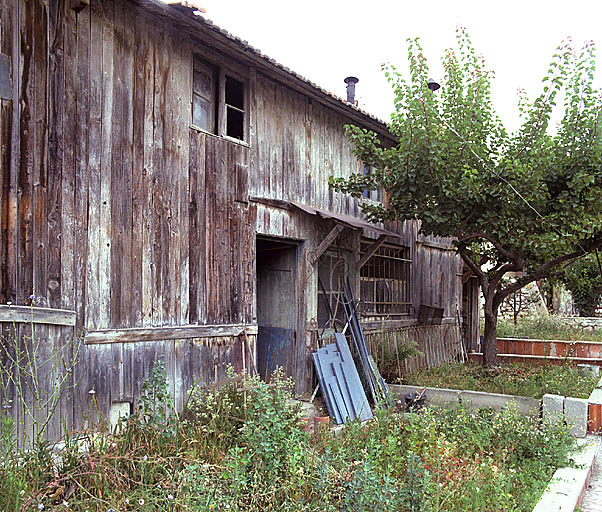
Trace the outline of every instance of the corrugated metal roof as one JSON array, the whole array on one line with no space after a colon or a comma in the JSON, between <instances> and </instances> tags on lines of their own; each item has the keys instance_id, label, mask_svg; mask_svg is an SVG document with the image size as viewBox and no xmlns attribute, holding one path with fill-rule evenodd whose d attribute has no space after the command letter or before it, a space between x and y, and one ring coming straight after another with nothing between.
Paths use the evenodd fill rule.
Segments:
<instances>
[{"instance_id":1,"label":"corrugated metal roof","mask_svg":"<svg viewBox=\"0 0 602 512\"><path fill-rule=\"evenodd\" d=\"M168 5L181 13L187 13L199 23L222 35L239 46L243 51L252 53L299 81L314 89L317 93L327 96L335 100L355 114L360 114L373 122L380 124L384 130L388 131L388 125L382 120L355 105L348 102L344 99L321 87L317 84L276 61L256 48L252 46L246 41L234 35L213 23L210 19L204 17L203 13L196 7L188 1L183 0L178 3L172 2Z\"/></svg>"}]
</instances>

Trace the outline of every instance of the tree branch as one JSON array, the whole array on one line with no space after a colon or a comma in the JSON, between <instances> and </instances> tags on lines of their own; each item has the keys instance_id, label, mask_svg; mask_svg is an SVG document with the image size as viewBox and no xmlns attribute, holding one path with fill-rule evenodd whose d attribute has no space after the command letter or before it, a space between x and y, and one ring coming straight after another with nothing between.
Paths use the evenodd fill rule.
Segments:
<instances>
[{"instance_id":1,"label":"tree branch","mask_svg":"<svg viewBox=\"0 0 602 512\"><path fill-rule=\"evenodd\" d=\"M522 266L520 263L520 256L512 253L503 247L501 243L485 233L479 232L475 232L458 238L459 242L464 242L474 240L480 238L488 241L494 246L496 250L510 261L516 262L516 266Z\"/></svg>"}]
</instances>

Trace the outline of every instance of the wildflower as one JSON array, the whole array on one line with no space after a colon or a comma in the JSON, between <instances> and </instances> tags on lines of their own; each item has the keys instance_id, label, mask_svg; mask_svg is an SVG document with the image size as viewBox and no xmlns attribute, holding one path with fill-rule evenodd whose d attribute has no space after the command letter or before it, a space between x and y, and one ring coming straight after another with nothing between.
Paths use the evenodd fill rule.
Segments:
<instances>
[{"instance_id":1,"label":"wildflower","mask_svg":"<svg viewBox=\"0 0 602 512\"><path fill-rule=\"evenodd\" d=\"M95 393L95 390L93 389L92 389L87 392L92 395L96 394Z\"/></svg>"},{"instance_id":2,"label":"wildflower","mask_svg":"<svg viewBox=\"0 0 602 512\"><path fill-rule=\"evenodd\" d=\"M171 500L170 501L174 499L174 496L171 494L169 494L167 498L169 499L167 500Z\"/></svg>"},{"instance_id":3,"label":"wildflower","mask_svg":"<svg viewBox=\"0 0 602 512\"><path fill-rule=\"evenodd\" d=\"M115 509L111 508L110 508L106 511L109 512L116 512Z\"/></svg>"},{"instance_id":4,"label":"wildflower","mask_svg":"<svg viewBox=\"0 0 602 512\"><path fill-rule=\"evenodd\" d=\"M35 295L33 294L32 293L29 297L30 300L34 300L35 299Z\"/></svg>"},{"instance_id":5,"label":"wildflower","mask_svg":"<svg viewBox=\"0 0 602 512\"><path fill-rule=\"evenodd\" d=\"M12 301L7 301L7 303L5 303L9 306L12 305Z\"/></svg>"},{"instance_id":6,"label":"wildflower","mask_svg":"<svg viewBox=\"0 0 602 512\"><path fill-rule=\"evenodd\" d=\"M63 507L69 507L69 505L67 501L63 501L62 504Z\"/></svg>"},{"instance_id":7,"label":"wildflower","mask_svg":"<svg viewBox=\"0 0 602 512\"><path fill-rule=\"evenodd\" d=\"M148 456L146 455L143 456L143 461L147 461L148 460Z\"/></svg>"},{"instance_id":8,"label":"wildflower","mask_svg":"<svg viewBox=\"0 0 602 512\"><path fill-rule=\"evenodd\" d=\"M38 510L42 510L44 509L44 505L42 503L38 503L37 508Z\"/></svg>"},{"instance_id":9,"label":"wildflower","mask_svg":"<svg viewBox=\"0 0 602 512\"><path fill-rule=\"evenodd\" d=\"M129 498L126 497L124 501L125 501L126 504L129 504L130 501Z\"/></svg>"},{"instance_id":10,"label":"wildflower","mask_svg":"<svg viewBox=\"0 0 602 512\"><path fill-rule=\"evenodd\" d=\"M145 501L143 498L140 498L138 501L138 502L140 506L144 505Z\"/></svg>"}]
</instances>

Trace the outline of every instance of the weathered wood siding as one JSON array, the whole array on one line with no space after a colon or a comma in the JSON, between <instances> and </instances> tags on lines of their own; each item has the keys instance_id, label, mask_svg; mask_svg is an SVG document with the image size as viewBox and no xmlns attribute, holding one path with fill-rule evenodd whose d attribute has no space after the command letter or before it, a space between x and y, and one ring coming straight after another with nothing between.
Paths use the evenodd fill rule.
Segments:
<instances>
[{"instance_id":1,"label":"weathered wood siding","mask_svg":"<svg viewBox=\"0 0 602 512\"><path fill-rule=\"evenodd\" d=\"M249 199L253 196L302 203L338 213L361 217L359 201L328 189L328 176L346 176L361 169L342 128L350 121L343 107L334 108L271 75L268 67L203 26L173 8L152 0L95 0L77 14L67 0L0 0L0 52L11 58L13 98L0 100L0 302L75 311L76 327L36 324L34 333L47 339L45 350L59 350L75 335L89 334L74 375L75 394L61 403L61 412L68 424L81 422L93 395L104 413L116 402L135 402L142 383L156 360L163 359L179 406L195 378L207 382L223 378L227 363L239 369L252 367L255 351L255 332L242 336L178 337L182 327L200 325L257 325L255 234L291 239L299 242L297 277L295 359L294 378L301 393L311 388L311 360L317 312L317 274L307 259L335 224L290 207L269 206ZM194 54L240 71L249 89L250 108L249 140L241 144L191 127L192 62ZM445 305L445 317L454 317L456 285L453 253L416 247L416 223L393 226L402 236L400 242L412 248L412 304ZM333 244L350 254L349 270L355 275L361 231L346 228ZM145 341L123 341L123 335L106 344L107 330L140 329ZM0 322L4 335L13 327ZM61 433L57 423L50 437Z\"/></svg>"}]
</instances>

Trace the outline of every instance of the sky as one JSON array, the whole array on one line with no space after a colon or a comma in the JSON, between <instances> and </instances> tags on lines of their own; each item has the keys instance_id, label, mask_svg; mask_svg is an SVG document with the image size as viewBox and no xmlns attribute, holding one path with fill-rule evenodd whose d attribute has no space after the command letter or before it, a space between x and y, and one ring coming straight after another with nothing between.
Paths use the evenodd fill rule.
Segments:
<instances>
[{"instance_id":1,"label":"sky","mask_svg":"<svg viewBox=\"0 0 602 512\"><path fill-rule=\"evenodd\" d=\"M345 98L344 78L351 75L359 77L355 95L360 107L385 121L389 120L393 105L393 95L381 69L382 63L392 63L402 70L407 69L407 37L420 37L434 79L439 82L444 78L440 62L445 49L454 45L457 26L466 27L477 52L485 57L486 65L496 73L492 86L492 98L497 112L510 130L516 130L520 124L517 106L519 88L525 89L531 99L540 93L541 81L557 46L569 35L579 48L585 40L593 40L602 47L602 2L598 0L515 0L497 1L451 0L411 1L307 0L303 2L276 0L196 0L207 11L204 16L274 59L329 91ZM600 86L600 72L596 76L596 84Z\"/></svg>"}]
</instances>

